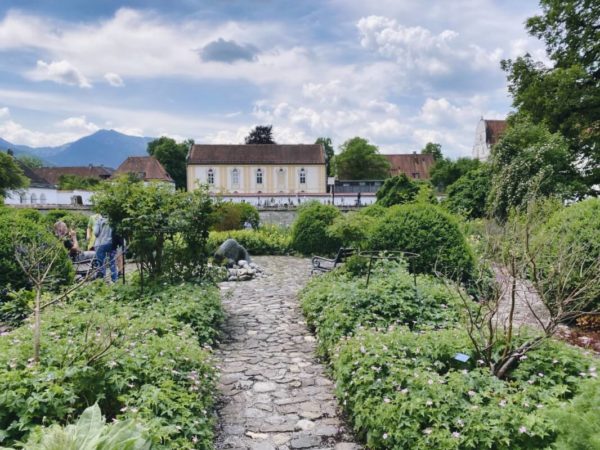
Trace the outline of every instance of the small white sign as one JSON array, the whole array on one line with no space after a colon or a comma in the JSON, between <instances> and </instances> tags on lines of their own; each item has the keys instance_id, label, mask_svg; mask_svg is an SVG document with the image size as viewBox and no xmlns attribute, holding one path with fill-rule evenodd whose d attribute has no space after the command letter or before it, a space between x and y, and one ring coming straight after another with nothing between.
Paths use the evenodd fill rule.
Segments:
<instances>
[{"instance_id":1,"label":"small white sign","mask_svg":"<svg viewBox=\"0 0 600 450\"><path fill-rule=\"evenodd\" d=\"M335 177L328 177L327 179L327 183L330 187L331 186L335 185Z\"/></svg>"}]
</instances>

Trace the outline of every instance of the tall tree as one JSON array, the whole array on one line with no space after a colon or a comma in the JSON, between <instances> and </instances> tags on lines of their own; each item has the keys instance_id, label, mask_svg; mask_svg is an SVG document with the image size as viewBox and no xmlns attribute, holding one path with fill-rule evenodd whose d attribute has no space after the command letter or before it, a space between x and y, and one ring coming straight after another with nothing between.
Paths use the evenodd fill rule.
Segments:
<instances>
[{"instance_id":1,"label":"tall tree","mask_svg":"<svg viewBox=\"0 0 600 450\"><path fill-rule=\"evenodd\" d=\"M44 166L44 162L39 158L37 156L25 154L20 154L22 155L17 156L17 158L20 162L33 169L38 168L40 168Z\"/></svg>"},{"instance_id":2,"label":"tall tree","mask_svg":"<svg viewBox=\"0 0 600 450\"><path fill-rule=\"evenodd\" d=\"M529 202L539 197L558 197L564 199L572 198L581 188L581 182L574 167L567 140L558 133L551 133L545 126L522 120L511 125L494 148L491 161L492 185L488 201L490 211L493 216L504 221L508 216L511 209L524 210Z\"/></svg>"},{"instance_id":3,"label":"tall tree","mask_svg":"<svg viewBox=\"0 0 600 450\"><path fill-rule=\"evenodd\" d=\"M440 191L445 191L447 187L448 187L455 182L462 176L468 172L478 167L482 163L478 160L464 157L453 161L448 158L438 160L430 170L431 183Z\"/></svg>"},{"instance_id":4,"label":"tall tree","mask_svg":"<svg viewBox=\"0 0 600 450\"><path fill-rule=\"evenodd\" d=\"M385 157L380 154L378 147L369 143L365 138L355 137L348 140L341 145L339 154L333 158L336 174L340 179L349 180L380 179L384 179L389 177L390 164Z\"/></svg>"},{"instance_id":5,"label":"tall tree","mask_svg":"<svg viewBox=\"0 0 600 450\"><path fill-rule=\"evenodd\" d=\"M385 207L412 202L416 197L419 192L419 186L408 178L403 172L402 174L386 179L382 187L376 192L377 203Z\"/></svg>"},{"instance_id":6,"label":"tall tree","mask_svg":"<svg viewBox=\"0 0 600 450\"><path fill-rule=\"evenodd\" d=\"M546 125L551 133L560 132L568 141L569 151L583 172L585 182L589 189L600 183L600 29L600 3L596 0L540 0L542 14L529 18L525 26L530 34L545 41L548 56L552 62L551 68L535 60L528 54L513 60L502 61L502 67L508 73L509 89L518 115L529 117L534 123Z\"/></svg>"},{"instance_id":7,"label":"tall tree","mask_svg":"<svg viewBox=\"0 0 600 450\"><path fill-rule=\"evenodd\" d=\"M8 195L8 191L29 186L29 180L24 175L22 170L15 160L12 155L0 151L0 197L5 197Z\"/></svg>"},{"instance_id":8,"label":"tall tree","mask_svg":"<svg viewBox=\"0 0 600 450\"><path fill-rule=\"evenodd\" d=\"M194 143L192 139L187 140L182 143L177 143L174 139L163 136L148 143L147 150L148 154L157 158L157 159L173 179L178 189L186 189L186 161L187 155L190 145Z\"/></svg>"},{"instance_id":9,"label":"tall tree","mask_svg":"<svg viewBox=\"0 0 600 450\"><path fill-rule=\"evenodd\" d=\"M441 149L441 144L437 143L428 142L425 146L421 151L421 154L429 154L433 155L435 161L439 161L439 160L443 159L443 157Z\"/></svg>"},{"instance_id":10,"label":"tall tree","mask_svg":"<svg viewBox=\"0 0 600 450\"><path fill-rule=\"evenodd\" d=\"M272 125L263 126L257 125L254 129L250 131L249 135L245 137L245 144L276 144L272 136Z\"/></svg>"},{"instance_id":11,"label":"tall tree","mask_svg":"<svg viewBox=\"0 0 600 450\"><path fill-rule=\"evenodd\" d=\"M334 156L334 149L331 138L327 137L320 137L316 140L315 144L319 144L323 145L325 153L326 172L328 176L332 175L332 160Z\"/></svg>"}]
</instances>

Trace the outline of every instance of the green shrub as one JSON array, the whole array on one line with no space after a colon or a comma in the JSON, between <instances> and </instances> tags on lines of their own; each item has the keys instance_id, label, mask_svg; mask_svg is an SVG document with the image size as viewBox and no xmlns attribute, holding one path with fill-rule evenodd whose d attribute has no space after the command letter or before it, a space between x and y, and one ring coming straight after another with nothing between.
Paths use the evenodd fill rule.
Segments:
<instances>
[{"instance_id":1,"label":"green shrub","mask_svg":"<svg viewBox=\"0 0 600 450\"><path fill-rule=\"evenodd\" d=\"M400 174L400 175L388 178L385 181L381 188L376 192L377 203L385 207L407 203L414 201L420 189L418 185L408 178L406 174Z\"/></svg>"},{"instance_id":2,"label":"green shrub","mask_svg":"<svg viewBox=\"0 0 600 450\"><path fill-rule=\"evenodd\" d=\"M529 382L500 380L492 376L487 368L479 368L473 358L463 367L453 358L458 351L470 355L470 341L465 332L452 329L415 333L403 328L387 333L364 331L349 340L343 341L333 363L337 394L357 432L370 449L406 448L411 449L481 449L488 448L500 450L545 448L554 441L553 423L544 413L545 409L555 405L578 387L581 377L576 376L556 377L556 384L546 382L545 375L535 367L519 367ZM554 357L570 374L582 366L588 366L593 362L578 354L574 360L571 350L564 343L554 346Z\"/></svg>"},{"instance_id":3,"label":"green shrub","mask_svg":"<svg viewBox=\"0 0 600 450\"><path fill-rule=\"evenodd\" d=\"M366 277L355 278L333 272L311 280L301 295L301 304L309 325L314 328L319 339L319 354L329 356L341 338L352 334L360 327L386 328L390 326L405 325L415 330L436 327L443 327L458 322L460 299L439 281L427 276L412 276L402 264L390 262L377 264L373 269L369 283L366 287Z\"/></svg>"},{"instance_id":4,"label":"green shrub","mask_svg":"<svg viewBox=\"0 0 600 450\"><path fill-rule=\"evenodd\" d=\"M35 242L40 245L56 246L58 241L44 226L30 220L19 217L19 214L0 214L0 269L0 286L10 285L14 290L30 286L26 275L21 268L15 258L15 252L20 244ZM72 283L74 274L72 264L68 257L66 249L58 249L58 259L54 262L51 274L55 285Z\"/></svg>"},{"instance_id":5,"label":"green shrub","mask_svg":"<svg viewBox=\"0 0 600 450\"><path fill-rule=\"evenodd\" d=\"M252 228L258 228L260 221L258 210L255 207L248 203L243 202L239 203L229 202L223 202L218 204L214 212L215 218L215 222L214 229L217 231L226 231L243 229L245 222L249 222L252 226Z\"/></svg>"},{"instance_id":6,"label":"green shrub","mask_svg":"<svg viewBox=\"0 0 600 450\"><path fill-rule=\"evenodd\" d=\"M13 327L19 326L24 319L28 317L33 310L34 300L34 295L33 291L22 289L15 291L11 291L6 288L0 291L0 324L7 325Z\"/></svg>"},{"instance_id":7,"label":"green shrub","mask_svg":"<svg viewBox=\"0 0 600 450\"><path fill-rule=\"evenodd\" d=\"M291 244L293 249L304 255L328 255L335 254L338 250L342 243L338 238L327 236L327 228L341 213L335 206L329 205L323 205L317 202L309 202L302 205L298 210L298 215L292 227L291 234Z\"/></svg>"},{"instance_id":8,"label":"green shrub","mask_svg":"<svg viewBox=\"0 0 600 450\"><path fill-rule=\"evenodd\" d=\"M470 219L480 218L486 216L487 206L487 200L491 187L491 174L487 165L467 172L447 188L447 198L444 205L452 212L456 214L460 214Z\"/></svg>"},{"instance_id":9,"label":"green shrub","mask_svg":"<svg viewBox=\"0 0 600 450\"><path fill-rule=\"evenodd\" d=\"M553 295L559 295L576 291L586 283L586 278L595 275L589 273L590 268L598 269L598 262L600 258L600 199L589 199L560 209L551 216L547 222L536 233L533 240L533 246L536 250L540 266L541 282L550 299ZM585 293L579 297L583 303L589 304L583 310L598 310L600 306L600 287L597 282L592 286L588 286ZM567 262L574 268L565 275L565 270L559 266Z\"/></svg>"},{"instance_id":10,"label":"green shrub","mask_svg":"<svg viewBox=\"0 0 600 450\"><path fill-rule=\"evenodd\" d=\"M37 430L29 439L25 445L27 449L33 450L149 450L151 446L151 441L145 428L139 421L131 420L121 421L107 425L97 404L95 404L84 411L75 424L64 427L55 425Z\"/></svg>"},{"instance_id":11,"label":"green shrub","mask_svg":"<svg viewBox=\"0 0 600 450\"><path fill-rule=\"evenodd\" d=\"M369 238L373 229L377 223L378 218L369 214L373 211L368 211L350 212L337 216L331 225L327 227L327 236L340 242L345 247L349 247L363 249L367 247Z\"/></svg>"},{"instance_id":12,"label":"green shrub","mask_svg":"<svg viewBox=\"0 0 600 450\"><path fill-rule=\"evenodd\" d=\"M567 404L562 404L550 410L548 415L555 423L555 427L558 437L552 448L559 450L572 450L595 449L600 448L600 382L597 378L586 382L580 386L580 393L576 396Z\"/></svg>"},{"instance_id":13,"label":"green shrub","mask_svg":"<svg viewBox=\"0 0 600 450\"><path fill-rule=\"evenodd\" d=\"M257 229L239 230L233 230L221 232L213 231L210 233L207 246L211 255L227 238L233 238L241 245L245 247L251 255L284 255L290 253L290 234L288 230L274 226L263 226Z\"/></svg>"},{"instance_id":14,"label":"green shrub","mask_svg":"<svg viewBox=\"0 0 600 450\"><path fill-rule=\"evenodd\" d=\"M471 278L474 267L474 259L471 251L464 237L460 231L457 220L439 207L428 204L411 204L391 207L374 228L370 240L370 248L374 250L400 250L415 253L420 255L413 259L410 267L418 273L430 273L437 271L452 278L459 278L465 281Z\"/></svg>"},{"instance_id":15,"label":"green shrub","mask_svg":"<svg viewBox=\"0 0 600 450\"><path fill-rule=\"evenodd\" d=\"M146 294L140 298L131 286L110 288L100 282L89 285L89 290L76 292L68 305L51 307L44 315L44 330L40 363L35 365L28 361L31 351L31 327L24 326L0 338L0 444L13 445L41 425L64 424L83 411L89 404L97 401L108 420L140 419L147 424L155 449L209 448L213 443L213 426L210 411L213 404L216 376L208 351L200 347L214 342L222 315L218 291L215 287L184 284L161 289L156 285L148 286Z\"/></svg>"}]
</instances>

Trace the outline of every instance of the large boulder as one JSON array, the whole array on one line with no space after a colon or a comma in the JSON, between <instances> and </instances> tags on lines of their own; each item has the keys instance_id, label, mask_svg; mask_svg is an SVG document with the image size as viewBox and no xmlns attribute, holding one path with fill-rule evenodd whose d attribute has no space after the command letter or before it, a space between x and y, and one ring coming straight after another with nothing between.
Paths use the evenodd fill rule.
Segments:
<instances>
[{"instance_id":1,"label":"large boulder","mask_svg":"<svg viewBox=\"0 0 600 450\"><path fill-rule=\"evenodd\" d=\"M238 261L242 260L250 263L251 259L246 249L242 246L234 239L228 239L221 244L221 245L214 254L214 260L220 265L224 260L229 268L234 266Z\"/></svg>"}]
</instances>

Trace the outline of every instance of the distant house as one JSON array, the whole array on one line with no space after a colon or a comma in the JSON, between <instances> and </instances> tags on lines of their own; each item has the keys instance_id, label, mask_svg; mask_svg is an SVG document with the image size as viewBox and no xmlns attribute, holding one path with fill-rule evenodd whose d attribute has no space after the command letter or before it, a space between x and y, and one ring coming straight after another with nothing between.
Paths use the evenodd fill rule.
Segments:
<instances>
[{"instance_id":1,"label":"distant house","mask_svg":"<svg viewBox=\"0 0 600 450\"><path fill-rule=\"evenodd\" d=\"M71 175L83 178L94 178L100 180L105 180L109 178L114 171L114 169L102 166L96 166L91 165L87 166L79 166L57 167L46 167L31 169L37 174L52 184L58 185L61 176L66 175Z\"/></svg>"},{"instance_id":2,"label":"distant house","mask_svg":"<svg viewBox=\"0 0 600 450\"><path fill-rule=\"evenodd\" d=\"M414 152L411 154L386 154L384 155L390 164L390 176L396 176L402 173L406 174L409 178L417 180L420 179L430 179L430 170L435 161L432 154L418 154Z\"/></svg>"},{"instance_id":3,"label":"distant house","mask_svg":"<svg viewBox=\"0 0 600 450\"><path fill-rule=\"evenodd\" d=\"M52 182L42 176L38 169L32 169L19 161L15 160L23 172L30 182L28 188L10 191L8 196L4 200L4 204L16 206L41 207L48 204L48 207L65 206L86 206L91 204L91 197L93 193L89 191L79 190L58 190L55 182Z\"/></svg>"},{"instance_id":4,"label":"distant house","mask_svg":"<svg viewBox=\"0 0 600 450\"><path fill-rule=\"evenodd\" d=\"M473 145L472 155L474 159L485 161L489 158L492 147L494 145L498 142L500 138L507 128L507 124L506 120L487 120L482 117L479 122L476 129L474 147Z\"/></svg>"},{"instance_id":5,"label":"distant house","mask_svg":"<svg viewBox=\"0 0 600 450\"><path fill-rule=\"evenodd\" d=\"M112 175L112 179L123 174L132 174L145 182L162 182L172 184L174 187L174 181L161 164L154 156L131 156L126 159L115 171Z\"/></svg>"},{"instance_id":6,"label":"distant house","mask_svg":"<svg viewBox=\"0 0 600 450\"><path fill-rule=\"evenodd\" d=\"M187 160L187 176L188 190L195 190L199 183L208 185L211 192L232 195L272 196L273 195L294 196L326 193L326 170L324 152L322 144L298 145L256 144L246 144L242 145L191 145Z\"/></svg>"}]
</instances>

